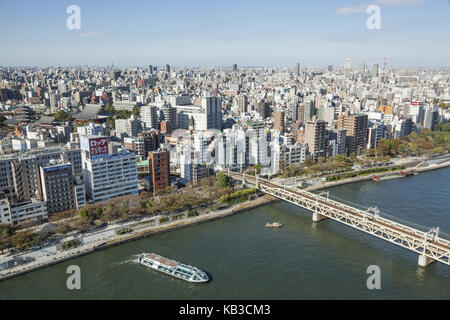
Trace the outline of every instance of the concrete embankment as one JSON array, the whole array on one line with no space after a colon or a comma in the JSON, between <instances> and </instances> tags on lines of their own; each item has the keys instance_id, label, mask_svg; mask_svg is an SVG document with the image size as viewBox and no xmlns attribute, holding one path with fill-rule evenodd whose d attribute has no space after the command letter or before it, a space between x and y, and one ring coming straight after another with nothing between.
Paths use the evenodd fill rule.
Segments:
<instances>
[{"instance_id":1,"label":"concrete embankment","mask_svg":"<svg viewBox=\"0 0 450 320\"><path fill-rule=\"evenodd\" d=\"M174 221L156 226L150 226L139 231L123 236L118 236L117 239L85 245L59 253L59 256L45 257L45 261L37 262L24 265L0 272L0 281L5 280L34 271L73 259L115 246L129 242L184 228L219 219L269 204L279 200L267 195L265 195L252 201L219 211L201 215L183 220Z\"/></svg>"}]
</instances>

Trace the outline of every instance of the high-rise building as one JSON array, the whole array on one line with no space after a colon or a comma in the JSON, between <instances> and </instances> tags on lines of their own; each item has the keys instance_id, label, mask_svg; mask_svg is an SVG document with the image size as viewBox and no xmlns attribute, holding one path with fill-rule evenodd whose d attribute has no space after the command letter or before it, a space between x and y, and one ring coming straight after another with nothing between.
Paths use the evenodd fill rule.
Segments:
<instances>
[{"instance_id":1,"label":"high-rise building","mask_svg":"<svg viewBox=\"0 0 450 320\"><path fill-rule=\"evenodd\" d=\"M310 95L311 96L306 96L304 99L304 109L302 113L304 117L303 118L303 123L305 123L311 119L315 114L315 101L314 97Z\"/></svg>"},{"instance_id":2,"label":"high-rise building","mask_svg":"<svg viewBox=\"0 0 450 320\"><path fill-rule=\"evenodd\" d=\"M274 112L274 129L276 129L280 131L280 132L284 132L285 128L285 112L283 111L278 110Z\"/></svg>"},{"instance_id":3,"label":"high-rise building","mask_svg":"<svg viewBox=\"0 0 450 320\"><path fill-rule=\"evenodd\" d=\"M133 152L137 155L141 156L143 159L146 156L144 144L144 140L143 138L135 137L125 137L124 140L124 147L131 152Z\"/></svg>"},{"instance_id":4,"label":"high-rise building","mask_svg":"<svg viewBox=\"0 0 450 320\"><path fill-rule=\"evenodd\" d=\"M302 126L304 125L305 113L305 106L304 104L300 104L298 107L297 118L297 122L298 122L300 126Z\"/></svg>"},{"instance_id":5,"label":"high-rise building","mask_svg":"<svg viewBox=\"0 0 450 320\"><path fill-rule=\"evenodd\" d=\"M346 145L348 154L355 152L359 154L361 150L367 148L368 132L368 115L350 115L347 111L346 114L342 115L338 117L338 128L343 128L347 129L346 136Z\"/></svg>"},{"instance_id":6,"label":"high-rise building","mask_svg":"<svg viewBox=\"0 0 450 320\"><path fill-rule=\"evenodd\" d=\"M424 123L424 127L430 130L434 130L435 125L438 123L438 110L437 106L431 105L427 108L427 109L425 113Z\"/></svg>"},{"instance_id":7,"label":"high-rise building","mask_svg":"<svg viewBox=\"0 0 450 320\"><path fill-rule=\"evenodd\" d=\"M163 121L167 122L167 127L165 131L170 132L168 133L175 131L177 128L177 109L168 104L166 104L161 107L162 113L161 122Z\"/></svg>"},{"instance_id":8,"label":"high-rise building","mask_svg":"<svg viewBox=\"0 0 450 320\"><path fill-rule=\"evenodd\" d=\"M212 129L216 129L221 130L222 126L222 101L221 97L202 97L202 107L206 116L207 126L207 130Z\"/></svg>"},{"instance_id":9,"label":"high-rise building","mask_svg":"<svg viewBox=\"0 0 450 320\"><path fill-rule=\"evenodd\" d=\"M372 70L371 73L373 77L378 77L379 73L379 65L378 63L374 63L372 66Z\"/></svg>"},{"instance_id":10,"label":"high-rise building","mask_svg":"<svg viewBox=\"0 0 450 320\"><path fill-rule=\"evenodd\" d=\"M344 68L344 72L347 77L350 73L351 69L351 60L352 59L349 58L345 59Z\"/></svg>"},{"instance_id":11,"label":"high-rise building","mask_svg":"<svg viewBox=\"0 0 450 320\"><path fill-rule=\"evenodd\" d=\"M121 150L114 150L114 147L109 150L107 137L103 137L93 136L94 137L80 136L80 144L82 152L84 179L86 190L86 196L95 203L99 202L103 202L111 198L128 195L138 195L138 182L136 160L136 155L125 149Z\"/></svg>"},{"instance_id":12,"label":"high-rise building","mask_svg":"<svg viewBox=\"0 0 450 320\"><path fill-rule=\"evenodd\" d=\"M366 65L364 61L361 61L360 64L359 71L361 74L365 74L366 70Z\"/></svg>"},{"instance_id":13,"label":"high-rise building","mask_svg":"<svg viewBox=\"0 0 450 320\"><path fill-rule=\"evenodd\" d=\"M170 163L169 152L160 150L156 151L149 152L148 157L149 163L150 191L154 194L161 190L167 189L170 185Z\"/></svg>"},{"instance_id":14,"label":"high-rise building","mask_svg":"<svg viewBox=\"0 0 450 320\"><path fill-rule=\"evenodd\" d=\"M233 64L232 66L232 70L233 72L237 71L237 64Z\"/></svg>"},{"instance_id":15,"label":"high-rise building","mask_svg":"<svg viewBox=\"0 0 450 320\"><path fill-rule=\"evenodd\" d=\"M158 106L148 105L146 106L142 106L140 111L140 115L143 123L145 127L147 130L154 129L159 129L159 125Z\"/></svg>"},{"instance_id":16,"label":"high-rise building","mask_svg":"<svg viewBox=\"0 0 450 320\"><path fill-rule=\"evenodd\" d=\"M140 121L138 120L132 115L131 118L127 119L116 119L115 122L116 137L120 139L122 139L126 137L130 137L137 136L138 133L140 128Z\"/></svg>"},{"instance_id":17,"label":"high-rise building","mask_svg":"<svg viewBox=\"0 0 450 320\"><path fill-rule=\"evenodd\" d=\"M318 120L314 118L306 122L305 129L305 141L308 145L308 149L311 155L316 159L322 156L324 156L326 139L326 122L322 120Z\"/></svg>"},{"instance_id":18,"label":"high-rise building","mask_svg":"<svg viewBox=\"0 0 450 320\"><path fill-rule=\"evenodd\" d=\"M412 116L412 118L413 122L418 123L422 123L423 125L425 118L425 110L423 104L424 103L414 101L410 103L408 115Z\"/></svg>"},{"instance_id":19,"label":"high-rise building","mask_svg":"<svg viewBox=\"0 0 450 320\"><path fill-rule=\"evenodd\" d=\"M269 107L270 107L269 103L268 103L263 100L262 100L257 103L257 111L261 116L264 119L268 117L269 117Z\"/></svg>"},{"instance_id":20,"label":"high-rise building","mask_svg":"<svg viewBox=\"0 0 450 320\"><path fill-rule=\"evenodd\" d=\"M62 163L58 164L54 162L50 162L50 163L40 166L40 172L42 196L43 200L47 202L47 212L50 214L69 210L75 208L75 203L74 184L72 172L72 165L69 163Z\"/></svg>"},{"instance_id":21,"label":"high-rise building","mask_svg":"<svg viewBox=\"0 0 450 320\"><path fill-rule=\"evenodd\" d=\"M239 113L247 113L248 111L248 99L247 95L244 94L237 96L238 108Z\"/></svg>"},{"instance_id":22,"label":"high-rise building","mask_svg":"<svg viewBox=\"0 0 450 320\"><path fill-rule=\"evenodd\" d=\"M301 71L300 64L301 63L296 63L295 67L295 71L294 72L296 76L300 76Z\"/></svg>"},{"instance_id":23,"label":"high-rise building","mask_svg":"<svg viewBox=\"0 0 450 320\"><path fill-rule=\"evenodd\" d=\"M160 146L160 135L158 131L154 130L150 131L146 131L138 133L138 138L142 138L144 143L144 154L145 152L144 158L146 158L147 157L149 152L157 150Z\"/></svg>"}]
</instances>

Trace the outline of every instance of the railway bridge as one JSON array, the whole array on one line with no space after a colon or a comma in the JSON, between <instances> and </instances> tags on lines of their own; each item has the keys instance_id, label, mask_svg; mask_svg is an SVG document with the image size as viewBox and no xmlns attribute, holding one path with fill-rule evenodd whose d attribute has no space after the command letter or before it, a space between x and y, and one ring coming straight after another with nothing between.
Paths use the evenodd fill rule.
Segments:
<instances>
[{"instance_id":1,"label":"railway bridge","mask_svg":"<svg viewBox=\"0 0 450 320\"><path fill-rule=\"evenodd\" d=\"M418 262L419 266L424 267L435 261L450 265L450 241L439 237L439 228L434 228L427 232L422 231L385 218L380 216L377 208L370 208L365 211L328 198L330 193L322 192L318 194L295 188L284 186L259 177L229 171L224 173L236 180L240 180L245 184L251 184L256 186L260 191L273 196L281 200L287 201L310 211L312 211L312 218L314 222L318 222L324 219L331 219L339 222L412 251L419 255Z\"/></svg>"}]
</instances>

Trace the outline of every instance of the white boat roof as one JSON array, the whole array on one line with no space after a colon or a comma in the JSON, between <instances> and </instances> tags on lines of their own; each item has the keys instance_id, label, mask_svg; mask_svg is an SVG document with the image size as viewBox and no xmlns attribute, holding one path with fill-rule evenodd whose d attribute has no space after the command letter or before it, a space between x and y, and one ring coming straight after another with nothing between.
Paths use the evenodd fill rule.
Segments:
<instances>
[{"instance_id":1,"label":"white boat roof","mask_svg":"<svg viewBox=\"0 0 450 320\"><path fill-rule=\"evenodd\" d=\"M148 253L150 254L146 254L145 257L153 260L158 261L163 264L166 265L173 267L177 266L179 264L178 262L161 256L153 253Z\"/></svg>"}]
</instances>

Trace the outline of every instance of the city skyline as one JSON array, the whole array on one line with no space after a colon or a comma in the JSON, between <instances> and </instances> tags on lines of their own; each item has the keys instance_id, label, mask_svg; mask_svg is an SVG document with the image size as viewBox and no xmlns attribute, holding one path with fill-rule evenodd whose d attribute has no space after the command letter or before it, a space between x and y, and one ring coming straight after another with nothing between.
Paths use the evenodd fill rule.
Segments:
<instances>
[{"instance_id":1,"label":"city skyline","mask_svg":"<svg viewBox=\"0 0 450 320\"><path fill-rule=\"evenodd\" d=\"M169 64L179 66L226 66L230 65L291 67L300 62L302 68L331 65L343 66L345 58L350 58L354 68L363 60L368 66L381 62L387 56L388 66L411 68L449 67L450 63L450 44L443 41L450 30L449 26L445 19L450 11L450 2L445 0L375 0L371 2L381 8L381 30L369 30L365 24L370 15L366 13L367 1L323 1L316 3L284 0L275 4L267 1L259 2L249 1L243 4L236 1L228 2L226 6L201 0L188 3L178 1L170 1L164 4L133 1L111 5L103 1L90 2L84 1L50 1L42 3L23 1L19 4L4 1L0 1L0 26L6 35L0 55L0 64L4 66L40 66L107 65L113 63L118 66L155 65ZM65 26L68 15L65 10L71 5L78 5L81 10L81 30L70 30Z\"/></svg>"}]
</instances>

